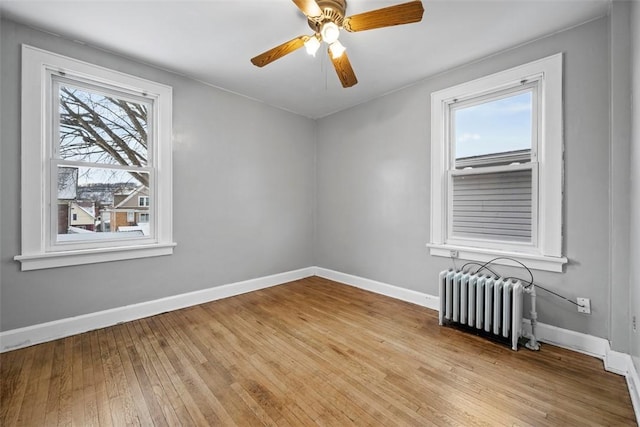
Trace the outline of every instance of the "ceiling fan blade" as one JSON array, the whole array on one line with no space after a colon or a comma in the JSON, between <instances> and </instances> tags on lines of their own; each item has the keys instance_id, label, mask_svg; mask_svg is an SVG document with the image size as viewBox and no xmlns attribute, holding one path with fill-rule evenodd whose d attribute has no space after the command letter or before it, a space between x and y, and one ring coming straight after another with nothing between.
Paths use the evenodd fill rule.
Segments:
<instances>
[{"instance_id":1,"label":"ceiling fan blade","mask_svg":"<svg viewBox=\"0 0 640 427\"><path fill-rule=\"evenodd\" d=\"M311 17L320 17L323 13L322 9L318 5L315 0L292 0L296 5L306 16Z\"/></svg>"},{"instance_id":2,"label":"ceiling fan blade","mask_svg":"<svg viewBox=\"0 0 640 427\"><path fill-rule=\"evenodd\" d=\"M353 32L361 31L391 26L412 23L421 21L423 15L424 9L421 1L417 0L401 4L374 10L351 16L344 19L343 28L348 31Z\"/></svg>"},{"instance_id":3,"label":"ceiling fan blade","mask_svg":"<svg viewBox=\"0 0 640 427\"><path fill-rule=\"evenodd\" d=\"M342 55L337 58L333 58L330 51L329 56L331 59L338 76L344 88L348 88L357 84L357 79L354 72L352 68L346 52L343 52Z\"/></svg>"},{"instance_id":4,"label":"ceiling fan blade","mask_svg":"<svg viewBox=\"0 0 640 427\"><path fill-rule=\"evenodd\" d=\"M251 62L258 67L262 67L294 51L302 47L309 36L300 36L295 38L269 50L251 59Z\"/></svg>"}]
</instances>

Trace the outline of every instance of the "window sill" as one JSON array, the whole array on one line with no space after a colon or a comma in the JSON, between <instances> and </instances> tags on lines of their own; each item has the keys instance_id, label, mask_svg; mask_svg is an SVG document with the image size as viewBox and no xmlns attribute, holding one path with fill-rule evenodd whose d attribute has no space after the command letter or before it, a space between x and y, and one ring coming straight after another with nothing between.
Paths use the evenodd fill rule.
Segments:
<instances>
[{"instance_id":1,"label":"window sill","mask_svg":"<svg viewBox=\"0 0 640 427\"><path fill-rule=\"evenodd\" d=\"M507 257L515 259L521 262L532 269L555 272L563 272L563 267L569 260L565 257L556 257L505 251L441 244L427 244L431 255L451 258L451 251L457 251L457 255L456 259L460 259L479 262L482 263L490 261L497 257ZM495 264L515 266L513 262L501 259L493 262Z\"/></svg>"},{"instance_id":2,"label":"window sill","mask_svg":"<svg viewBox=\"0 0 640 427\"><path fill-rule=\"evenodd\" d=\"M20 262L22 271L26 271L69 266L97 263L169 255L173 254L173 249L177 243L158 244L104 248L54 252L17 255L13 259Z\"/></svg>"}]
</instances>

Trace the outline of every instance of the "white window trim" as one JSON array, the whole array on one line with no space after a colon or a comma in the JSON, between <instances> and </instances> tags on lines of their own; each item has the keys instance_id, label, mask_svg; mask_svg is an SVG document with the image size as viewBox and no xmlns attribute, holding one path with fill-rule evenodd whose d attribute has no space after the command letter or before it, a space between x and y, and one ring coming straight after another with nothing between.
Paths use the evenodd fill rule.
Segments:
<instances>
[{"instance_id":1,"label":"white window trim","mask_svg":"<svg viewBox=\"0 0 640 427\"><path fill-rule=\"evenodd\" d=\"M22 45L22 145L21 178L22 200L21 211L22 253L13 258L21 263L21 271L112 261L173 254L175 244L172 239L172 151L171 146L172 124L172 91L171 87L39 49L26 45ZM154 98L155 125L158 137L154 157L154 168L159 171L155 180L154 207L156 211L155 236L152 241L121 241L117 246L67 250L48 250L47 228L50 212L47 202L48 186L46 176L48 157L46 144L47 114L47 101L50 96L46 89L48 85L47 76L52 70L68 75L118 87Z\"/></svg>"},{"instance_id":2,"label":"white window trim","mask_svg":"<svg viewBox=\"0 0 640 427\"><path fill-rule=\"evenodd\" d=\"M460 258L473 261L484 262L499 256L515 258L532 268L550 271L561 272L568 259L562 255L563 146L562 97L562 52L554 55L475 80L432 93L431 98L431 208L430 241L427 245L431 255L449 257L453 254ZM450 104L455 100L476 97L510 87L515 83L539 78L540 94L541 130L538 145L538 216L537 249L520 251L512 248L505 250L465 246L447 241L447 211L448 207L447 176L450 161L448 141L447 117Z\"/></svg>"}]
</instances>

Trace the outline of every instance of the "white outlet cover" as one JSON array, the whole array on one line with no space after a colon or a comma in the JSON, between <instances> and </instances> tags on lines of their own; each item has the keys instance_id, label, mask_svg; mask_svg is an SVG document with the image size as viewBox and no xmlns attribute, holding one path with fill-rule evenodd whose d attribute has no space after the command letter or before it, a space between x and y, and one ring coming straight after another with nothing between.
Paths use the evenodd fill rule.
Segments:
<instances>
[{"instance_id":1,"label":"white outlet cover","mask_svg":"<svg viewBox=\"0 0 640 427\"><path fill-rule=\"evenodd\" d=\"M577 300L578 306L578 310L580 313L591 314L590 302L590 298L582 298L578 297Z\"/></svg>"}]
</instances>

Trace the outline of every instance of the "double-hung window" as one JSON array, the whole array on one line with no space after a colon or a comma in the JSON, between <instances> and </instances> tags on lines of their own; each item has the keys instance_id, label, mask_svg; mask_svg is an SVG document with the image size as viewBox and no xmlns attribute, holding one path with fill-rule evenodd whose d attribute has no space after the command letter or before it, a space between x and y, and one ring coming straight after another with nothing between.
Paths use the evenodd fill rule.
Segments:
<instances>
[{"instance_id":1,"label":"double-hung window","mask_svg":"<svg viewBox=\"0 0 640 427\"><path fill-rule=\"evenodd\" d=\"M173 250L171 219L171 119L172 89L167 86L24 45L22 52L22 253L16 257L24 270L37 269L171 254ZM144 205L149 225L149 233L133 233L121 231L119 204L131 197L134 210ZM80 205L84 211L82 228L74 226L79 217L70 211ZM128 223L136 220L133 215L126 215ZM150 196L132 197L141 192Z\"/></svg>"},{"instance_id":2,"label":"double-hung window","mask_svg":"<svg viewBox=\"0 0 640 427\"><path fill-rule=\"evenodd\" d=\"M469 260L484 261L501 256L515 258L533 268L560 272L566 260L562 254L562 55L558 54L547 58L447 89L432 93L431 241L429 245L432 255L455 256Z\"/></svg>"}]
</instances>

